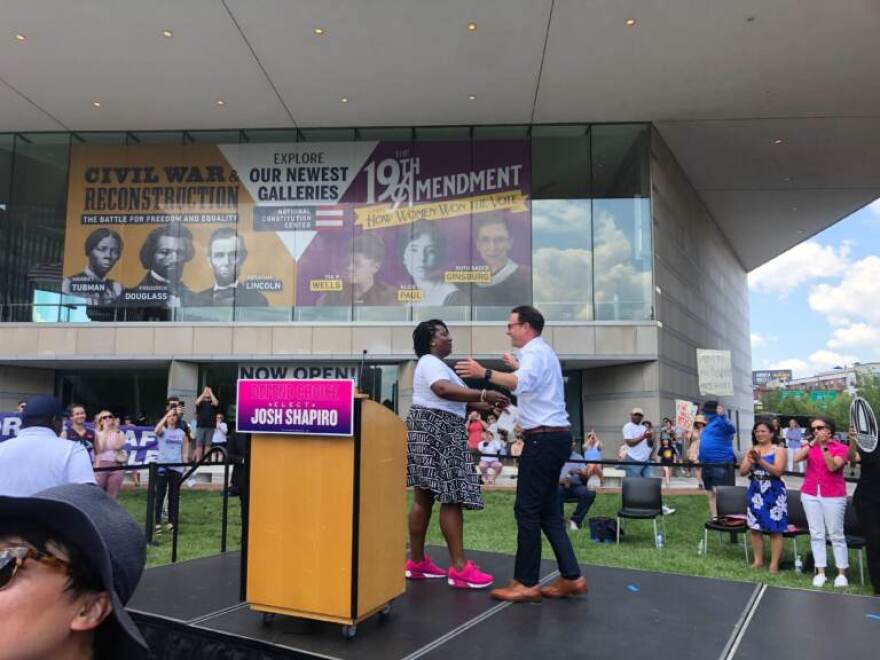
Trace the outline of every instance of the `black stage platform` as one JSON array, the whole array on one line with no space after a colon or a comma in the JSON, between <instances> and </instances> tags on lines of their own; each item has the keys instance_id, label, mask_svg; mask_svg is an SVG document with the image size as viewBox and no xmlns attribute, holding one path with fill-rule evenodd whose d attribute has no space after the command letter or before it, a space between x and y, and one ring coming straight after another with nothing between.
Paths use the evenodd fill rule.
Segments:
<instances>
[{"instance_id":1,"label":"black stage platform","mask_svg":"<svg viewBox=\"0 0 880 660\"><path fill-rule=\"evenodd\" d=\"M696 660L763 657L775 659L875 658L880 641L880 599L787 589L705 578L590 566L584 567L590 586L589 595L576 599L521 605L493 602L485 592L452 590L442 581L411 582L387 619L375 617L360 624L355 640L343 639L339 626L278 617L269 627L262 625L261 614L252 612L239 599L239 553L228 553L147 570L129 606L158 658L216 659L333 658L407 658L503 659L556 657ZM502 584L510 578L513 562L512 556L471 551L470 556ZM544 561L541 574L546 581L555 577L553 562ZM446 550L433 548L433 555L443 559Z\"/></svg>"}]
</instances>

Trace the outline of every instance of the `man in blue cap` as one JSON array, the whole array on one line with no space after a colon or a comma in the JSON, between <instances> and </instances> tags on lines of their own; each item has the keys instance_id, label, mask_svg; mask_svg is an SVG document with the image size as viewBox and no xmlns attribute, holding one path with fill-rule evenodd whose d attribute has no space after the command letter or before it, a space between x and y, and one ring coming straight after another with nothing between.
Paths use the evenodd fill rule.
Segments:
<instances>
[{"instance_id":1,"label":"man in blue cap","mask_svg":"<svg viewBox=\"0 0 880 660\"><path fill-rule=\"evenodd\" d=\"M710 400L703 403L702 411L707 420L707 424L700 434L699 461L704 465L701 470L702 480L708 497L710 512L713 519L717 517L716 490L718 486L735 486L734 466L736 459L732 446L736 428L728 419L724 413L724 408L715 400Z\"/></svg>"},{"instance_id":2,"label":"man in blue cap","mask_svg":"<svg viewBox=\"0 0 880 660\"><path fill-rule=\"evenodd\" d=\"M64 416L64 409L55 397L42 395L29 398L21 414L22 422L17 436L0 444L0 495L26 497L50 487L71 483L95 484L94 473L88 453L82 445L59 438Z\"/></svg>"},{"instance_id":3,"label":"man in blue cap","mask_svg":"<svg viewBox=\"0 0 880 660\"><path fill-rule=\"evenodd\" d=\"M125 608L140 579L145 562L145 540L141 529L124 508L95 486L83 484L70 484L44 490L30 497L0 497L0 619L3 623L0 638L0 658L92 660L116 659L139 660L147 656L147 645Z\"/></svg>"}]
</instances>

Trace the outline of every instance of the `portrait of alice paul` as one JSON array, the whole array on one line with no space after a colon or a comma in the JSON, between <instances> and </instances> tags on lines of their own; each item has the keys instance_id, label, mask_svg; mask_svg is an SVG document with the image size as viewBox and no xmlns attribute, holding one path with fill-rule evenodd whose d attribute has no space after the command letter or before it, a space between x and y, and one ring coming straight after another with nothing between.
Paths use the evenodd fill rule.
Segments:
<instances>
[{"instance_id":1,"label":"portrait of alice paul","mask_svg":"<svg viewBox=\"0 0 880 660\"><path fill-rule=\"evenodd\" d=\"M454 284L443 282L443 269L446 259L446 238L441 232L426 222L414 223L411 234L399 243L401 262L414 284L423 294L422 301L413 304L424 306L440 306L449 304L458 289Z\"/></svg>"}]
</instances>

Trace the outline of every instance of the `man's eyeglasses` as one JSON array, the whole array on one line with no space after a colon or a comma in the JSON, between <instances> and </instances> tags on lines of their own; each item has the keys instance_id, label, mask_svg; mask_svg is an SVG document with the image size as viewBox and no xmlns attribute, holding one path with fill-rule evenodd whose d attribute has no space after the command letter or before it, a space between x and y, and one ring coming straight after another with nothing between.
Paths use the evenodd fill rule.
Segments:
<instances>
[{"instance_id":1,"label":"man's eyeglasses","mask_svg":"<svg viewBox=\"0 0 880 660\"><path fill-rule=\"evenodd\" d=\"M513 327L523 325L526 323L524 322L518 322L514 323L508 323L507 325L507 329L508 331L512 329Z\"/></svg>"},{"instance_id":2,"label":"man's eyeglasses","mask_svg":"<svg viewBox=\"0 0 880 660\"><path fill-rule=\"evenodd\" d=\"M811 430L815 432L818 431L825 430L823 429L828 429L829 427L825 425L819 425L815 426L811 426Z\"/></svg>"},{"instance_id":3,"label":"man's eyeglasses","mask_svg":"<svg viewBox=\"0 0 880 660\"><path fill-rule=\"evenodd\" d=\"M51 566L67 568L68 563L52 555L40 552L32 548L24 546L15 546L1 549L0 550L0 591L8 586L14 576L23 565L26 560L30 559Z\"/></svg>"}]
</instances>

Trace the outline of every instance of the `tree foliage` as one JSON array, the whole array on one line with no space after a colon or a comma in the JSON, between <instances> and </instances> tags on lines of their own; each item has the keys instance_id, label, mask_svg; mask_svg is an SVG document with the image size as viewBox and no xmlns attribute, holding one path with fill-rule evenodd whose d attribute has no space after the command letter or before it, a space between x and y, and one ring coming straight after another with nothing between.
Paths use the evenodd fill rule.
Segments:
<instances>
[{"instance_id":1,"label":"tree foliage","mask_svg":"<svg viewBox=\"0 0 880 660\"><path fill-rule=\"evenodd\" d=\"M849 425L849 409L852 399L849 393L843 391L834 399L812 400L808 395L801 397L794 397L783 394L784 390L773 390L763 394L762 399L763 411L776 413L783 416L793 415L806 416L828 416L834 420L839 431L845 432ZM866 369L856 372L856 387L858 395L866 399L876 413L880 415L880 376Z\"/></svg>"}]
</instances>

